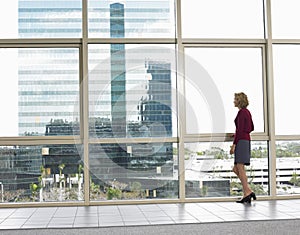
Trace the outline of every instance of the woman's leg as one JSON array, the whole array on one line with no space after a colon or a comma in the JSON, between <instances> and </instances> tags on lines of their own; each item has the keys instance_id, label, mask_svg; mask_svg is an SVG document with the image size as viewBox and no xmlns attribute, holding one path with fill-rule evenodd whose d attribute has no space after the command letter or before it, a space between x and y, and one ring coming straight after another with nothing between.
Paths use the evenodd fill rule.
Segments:
<instances>
[{"instance_id":1,"label":"woman's leg","mask_svg":"<svg viewBox=\"0 0 300 235\"><path fill-rule=\"evenodd\" d=\"M239 179L239 172L236 164L234 164L234 166L232 170L233 170L233 171L237 176Z\"/></svg>"},{"instance_id":2,"label":"woman's leg","mask_svg":"<svg viewBox=\"0 0 300 235\"><path fill-rule=\"evenodd\" d=\"M245 169L244 164L237 163L236 166L238 170L238 176L241 181L243 189L244 195L244 197L247 196L252 193L252 191L249 186L247 177Z\"/></svg>"}]
</instances>

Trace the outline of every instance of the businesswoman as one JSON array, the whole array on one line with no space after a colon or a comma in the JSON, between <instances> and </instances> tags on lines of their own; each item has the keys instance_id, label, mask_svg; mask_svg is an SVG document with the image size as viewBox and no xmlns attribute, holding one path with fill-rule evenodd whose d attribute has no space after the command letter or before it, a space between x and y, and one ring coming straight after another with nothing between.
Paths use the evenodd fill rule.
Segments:
<instances>
[{"instance_id":1,"label":"businesswoman","mask_svg":"<svg viewBox=\"0 0 300 235\"><path fill-rule=\"evenodd\" d=\"M249 186L245 168L245 165L250 165L251 141L250 137L250 133L254 130L254 125L252 120L252 116L250 112L247 108L248 104L249 104L248 100L247 95L242 92L240 93L234 93L234 104L239 110L236 117L234 121L235 122L236 130L234 136L234 140L230 150L230 154L234 154L234 164L233 171L241 181L243 189L243 193L244 195L242 199L237 201L239 203L251 203L252 198L256 201L256 196Z\"/></svg>"}]
</instances>

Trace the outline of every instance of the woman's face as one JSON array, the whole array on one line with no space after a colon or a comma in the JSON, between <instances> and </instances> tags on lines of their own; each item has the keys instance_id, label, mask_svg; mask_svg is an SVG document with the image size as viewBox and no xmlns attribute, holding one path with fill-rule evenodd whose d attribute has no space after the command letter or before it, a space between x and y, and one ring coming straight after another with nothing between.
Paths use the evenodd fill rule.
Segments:
<instances>
[{"instance_id":1,"label":"woman's face","mask_svg":"<svg viewBox=\"0 0 300 235\"><path fill-rule=\"evenodd\" d=\"M234 106L237 107L238 107L238 101L236 97L234 99Z\"/></svg>"}]
</instances>

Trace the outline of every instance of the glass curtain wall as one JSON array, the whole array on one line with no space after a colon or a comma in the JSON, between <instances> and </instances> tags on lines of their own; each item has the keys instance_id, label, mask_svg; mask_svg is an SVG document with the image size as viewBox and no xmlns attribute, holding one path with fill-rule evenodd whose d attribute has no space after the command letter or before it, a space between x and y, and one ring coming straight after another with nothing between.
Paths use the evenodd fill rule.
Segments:
<instances>
[{"instance_id":1,"label":"glass curtain wall","mask_svg":"<svg viewBox=\"0 0 300 235\"><path fill-rule=\"evenodd\" d=\"M276 179L276 184L277 194L281 195L300 194L300 180L299 176L300 170L299 160L300 154L300 145L299 138L294 138L300 132L300 128L298 124L299 117L300 117L297 106L298 100L297 94L298 94L299 83L298 79L299 75L299 71L297 61L300 55L299 45L277 44L274 47L274 82L275 101L276 130L276 135L280 136L276 142L276 154L277 158Z\"/></svg>"},{"instance_id":2,"label":"glass curtain wall","mask_svg":"<svg viewBox=\"0 0 300 235\"><path fill-rule=\"evenodd\" d=\"M1 68L0 93L0 104L3 110L0 120L0 205L23 206L17 202L46 204L53 203L100 204L123 200L157 202L166 201L204 201L213 198L232 200L241 195L241 184L232 172L233 156L228 153L235 127L233 121L237 112L233 105L234 92L245 92L248 96L255 129L252 134L251 163L247 170L249 181L254 191L261 197L297 197L300 193L299 163L300 145L297 104L298 74L297 59L300 55L300 30L297 10L299 5L298 1L244 0L122 0L118 1L74 0L61 1L55 0L10 0L0 7L0 60Z\"/></svg>"},{"instance_id":3,"label":"glass curtain wall","mask_svg":"<svg viewBox=\"0 0 300 235\"><path fill-rule=\"evenodd\" d=\"M5 27L1 33L1 39L6 38L13 40L18 44L13 45L9 43L2 46L0 56L3 69L1 83L1 102L6 111L1 120L1 140L11 139L8 144L1 146L1 163L0 178L2 189L2 202L63 202L72 201L79 202L84 200L84 185L82 152L83 147L80 141L76 141L80 135L81 116L80 111L80 45L70 44L66 39L66 44L52 43L54 38L82 38L82 4L81 0L67 1L34 1L14 0L0 8L4 10L0 22L6 22ZM24 39L28 40L26 45L19 42ZM43 39L49 39L49 43L42 43ZM40 39L39 43L30 41Z\"/></svg>"},{"instance_id":4,"label":"glass curtain wall","mask_svg":"<svg viewBox=\"0 0 300 235\"><path fill-rule=\"evenodd\" d=\"M298 21L299 17L295 10L300 7L299 2L294 0L287 3L280 0L278 1L272 1L272 8L271 8L273 24L273 32L274 44L273 48L274 72L274 94L275 116L276 120L275 124L276 142L276 195L295 195L300 194L299 174L300 138L300 129L298 124L299 116L297 101L297 96L299 84L298 78L299 74L297 63L300 53L300 34ZM282 15L286 16L280 21Z\"/></svg>"}]
</instances>

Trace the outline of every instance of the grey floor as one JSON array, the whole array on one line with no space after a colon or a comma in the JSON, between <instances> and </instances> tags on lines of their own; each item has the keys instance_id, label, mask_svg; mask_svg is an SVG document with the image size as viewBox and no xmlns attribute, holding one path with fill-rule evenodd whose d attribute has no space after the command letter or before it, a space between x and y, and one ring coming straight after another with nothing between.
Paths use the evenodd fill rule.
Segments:
<instances>
[{"instance_id":1,"label":"grey floor","mask_svg":"<svg viewBox=\"0 0 300 235\"><path fill-rule=\"evenodd\" d=\"M0 209L0 229L5 230L15 230L42 229L49 228L53 229L57 228L66 229L74 228L81 229L87 228L91 229L100 228L108 228L127 227L128 229L133 226L144 226L157 225L157 227L163 225L190 225L189 228L197 223L203 225L211 223L220 224L245 222L250 223L254 221L259 222L263 221L267 222L286 221L298 225L300 235L300 200L295 199L293 200L256 201L251 204L241 204L233 202L190 203L176 204L157 204L135 205L94 206L86 207L74 207L18 208L4 208Z\"/></svg>"}]
</instances>

